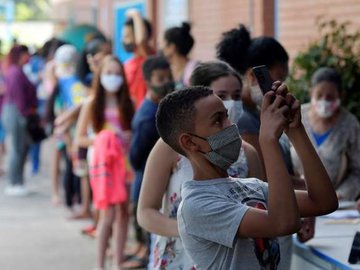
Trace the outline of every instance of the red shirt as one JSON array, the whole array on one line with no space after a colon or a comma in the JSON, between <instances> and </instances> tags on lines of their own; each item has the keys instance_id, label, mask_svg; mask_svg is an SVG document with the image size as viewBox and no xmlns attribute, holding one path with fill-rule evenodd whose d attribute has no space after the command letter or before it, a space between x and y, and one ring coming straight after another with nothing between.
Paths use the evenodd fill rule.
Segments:
<instances>
[{"instance_id":1,"label":"red shirt","mask_svg":"<svg viewBox=\"0 0 360 270\"><path fill-rule=\"evenodd\" d=\"M127 61L124 65L125 73L129 88L130 94L130 96L133 102L136 109L140 106L145 96L147 91L147 87L145 81L142 70L142 66L144 62L146 59L146 57L141 56L137 56Z\"/></svg>"}]
</instances>

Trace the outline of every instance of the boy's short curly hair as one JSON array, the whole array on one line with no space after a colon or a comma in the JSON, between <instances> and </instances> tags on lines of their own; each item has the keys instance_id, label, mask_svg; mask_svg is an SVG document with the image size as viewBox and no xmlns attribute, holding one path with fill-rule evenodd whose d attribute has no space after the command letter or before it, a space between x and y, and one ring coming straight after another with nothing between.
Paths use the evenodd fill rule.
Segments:
<instances>
[{"instance_id":1,"label":"boy's short curly hair","mask_svg":"<svg viewBox=\"0 0 360 270\"><path fill-rule=\"evenodd\" d=\"M178 140L181 133L187 132L192 133L195 125L194 120L196 113L195 103L199 100L213 94L213 92L210 88L202 86L192 86L172 93L166 96L161 102L157 111L156 120L157 129L160 136L164 141L166 143L177 152L185 156L187 156L180 146Z\"/></svg>"}]
</instances>

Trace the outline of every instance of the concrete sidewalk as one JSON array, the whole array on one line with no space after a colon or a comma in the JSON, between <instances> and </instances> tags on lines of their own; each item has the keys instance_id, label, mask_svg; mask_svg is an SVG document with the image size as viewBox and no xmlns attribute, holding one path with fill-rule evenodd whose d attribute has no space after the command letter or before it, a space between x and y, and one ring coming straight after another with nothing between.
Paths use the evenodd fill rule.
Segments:
<instances>
[{"instance_id":1,"label":"concrete sidewalk","mask_svg":"<svg viewBox=\"0 0 360 270\"><path fill-rule=\"evenodd\" d=\"M31 192L29 196L23 198L11 197L5 196L3 191L6 186L6 176L0 179L0 270L93 270L95 265L96 241L80 234L80 230L91 221L69 221L65 218L70 214L63 206L54 207L51 203L51 181L49 176L51 155L48 141L43 145L42 152L42 162L41 173L36 176L30 176L29 169L27 165L26 178L26 183Z\"/></svg>"}]
</instances>

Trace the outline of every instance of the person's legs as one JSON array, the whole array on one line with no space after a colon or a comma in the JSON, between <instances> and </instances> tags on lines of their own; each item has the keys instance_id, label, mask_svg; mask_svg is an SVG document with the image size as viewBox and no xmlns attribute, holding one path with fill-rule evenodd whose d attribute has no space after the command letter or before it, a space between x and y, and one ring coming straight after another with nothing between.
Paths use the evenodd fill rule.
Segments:
<instances>
[{"instance_id":1,"label":"person's legs","mask_svg":"<svg viewBox=\"0 0 360 270\"><path fill-rule=\"evenodd\" d=\"M127 238L128 226L128 217L129 219L128 210L128 204L126 203L122 203L124 204L119 204L115 206L115 228L114 232L115 244L115 263L118 267L124 260L124 252Z\"/></svg>"},{"instance_id":2,"label":"person's legs","mask_svg":"<svg viewBox=\"0 0 360 270\"><path fill-rule=\"evenodd\" d=\"M10 185L23 185L24 183L23 173L25 161L29 143L29 138L26 129L26 119L22 116L20 114L17 109L14 105L5 105L3 113L3 121L5 128L8 133L10 141L9 158L8 171L9 175Z\"/></svg>"},{"instance_id":3,"label":"person's legs","mask_svg":"<svg viewBox=\"0 0 360 270\"><path fill-rule=\"evenodd\" d=\"M106 252L111 234L112 228L113 222L114 224L115 214L115 207L113 206L109 206L109 208L105 210L100 210L100 219L97 232L98 232L97 237L98 237L97 248L97 267L100 269L104 269L106 256Z\"/></svg>"},{"instance_id":4,"label":"person's legs","mask_svg":"<svg viewBox=\"0 0 360 270\"><path fill-rule=\"evenodd\" d=\"M5 172L3 168L3 162L6 150L5 149L5 130L2 123L2 120L0 120L0 176L4 174Z\"/></svg>"},{"instance_id":5,"label":"person's legs","mask_svg":"<svg viewBox=\"0 0 360 270\"><path fill-rule=\"evenodd\" d=\"M82 204L82 208L81 212L82 216L86 217L90 217L91 215L90 207L91 197L89 180L87 176L85 176L81 178L81 194Z\"/></svg>"},{"instance_id":6,"label":"person's legs","mask_svg":"<svg viewBox=\"0 0 360 270\"><path fill-rule=\"evenodd\" d=\"M137 218L137 207L138 205L136 201L133 206L133 214L134 222L133 224L135 232L135 238L136 240L139 244L140 245L144 244L144 237L143 230L138 223Z\"/></svg>"},{"instance_id":7,"label":"person's legs","mask_svg":"<svg viewBox=\"0 0 360 270\"><path fill-rule=\"evenodd\" d=\"M19 131L21 135L20 134L20 139L22 142L20 154L20 164L19 179L23 181L18 185L23 185L24 183L24 175L25 165L28 155L29 149L31 144L31 140L28 133L27 132L26 127L26 123L25 126L20 128Z\"/></svg>"},{"instance_id":8,"label":"person's legs","mask_svg":"<svg viewBox=\"0 0 360 270\"><path fill-rule=\"evenodd\" d=\"M41 143L36 143L31 145L31 150L30 150L32 165L32 173L35 174L39 172L40 164L40 149Z\"/></svg>"},{"instance_id":9,"label":"person's legs","mask_svg":"<svg viewBox=\"0 0 360 270\"><path fill-rule=\"evenodd\" d=\"M61 151L56 147L56 143L54 140L54 152L53 159L51 177L52 175L52 202L55 206L56 205L60 203L60 192L59 188L60 184L60 167L61 155Z\"/></svg>"},{"instance_id":10,"label":"person's legs","mask_svg":"<svg viewBox=\"0 0 360 270\"><path fill-rule=\"evenodd\" d=\"M143 230L138 223L136 218L137 210L137 203L134 203L133 206L132 212L134 220L133 224L135 232L135 238L137 246L131 251L130 256L127 261L121 264L121 266L126 269L135 269L142 268L146 267L148 260L148 245L147 247L148 242L146 236L148 235Z\"/></svg>"},{"instance_id":11,"label":"person's legs","mask_svg":"<svg viewBox=\"0 0 360 270\"><path fill-rule=\"evenodd\" d=\"M71 165L72 171L71 169L72 174L73 190L73 196L72 194L73 199L73 203L81 204L82 203L81 190L81 183L80 181L81 179L73 173L72 159L71 161Z\"/></svg>"},{"instance_id":12,"label":"person's legs","mask_svg":"<svg viewBox=\"0 0 360 270\"><path fill-rule=\"evenodd\" d=\"M5 129L8 136L9 149L7 161L6 168L8 175L8 185L11 186L15 186L16 182L16 181L11 174L11 169L13 162L16 162L16 152L14 147L13 146L14 142L13 133L15 129L15 122L13 110L14 112L14 110L11 105L10 105L5 104L3 109L2 116L2 123L4 123L4 129Z\"/></svg>"},{"instance_id":13,"label":"person's legs","mask_svg":"<svg viewBox=\"0 0 360 270\"><path fill-rule=\"evenodd\" d=\"M74 186L73 176L72 169L71 161L67 154L65 149L61 151L65 159L65 172L63 176L63 183L65 194L65 203L67 207L71 208L73 204Z\"/></svg>"},{"instance_id":14,"label":"person's legs","mask_svg":"<svg viewBox=\"0 0 360 270\"><path fill-rule=\"evenodd\" d=\"M139 197L142 182L141 178L136 177L131 187L132 212L133 220L133 226L135 233L135 238L137 243L137 247L133 250L133 254L138 257L143 257L142 255L144 252L144 248L146 248L145 241L144 232L143 230L138 223L137 218L137 208Z\"/></svg>"}]
</instances>

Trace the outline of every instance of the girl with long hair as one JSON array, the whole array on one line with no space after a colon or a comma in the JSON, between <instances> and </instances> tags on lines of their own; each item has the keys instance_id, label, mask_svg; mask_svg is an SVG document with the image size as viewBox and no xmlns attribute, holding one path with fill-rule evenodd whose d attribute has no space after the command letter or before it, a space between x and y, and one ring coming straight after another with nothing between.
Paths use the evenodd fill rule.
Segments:
<instances>
[{"instance_id":1,"label":"girl with long hair","mask_svg":"<svg viewBox=\"0 0 360 270\"><path fill-rule=\"evenodd\" d=\"M134 113L134 109L129 96L129 92L122 63L114 56L110 55L105 57L94 79L93 88L93 94L84 104L81 110L78 124L76 132L75 142L78 147L89 147L89 163L94 164L90 161L99 157L95 146L93 150L91 147L97 139L96 137L102 134L103 131L111 131L115 133L118 139L123 156L122 159L126 159L127 151L131 135L131 121ZM100 219L97 231L98 235L97 265L98 269L103 269L105 264L105 257L107 245L110 238L113 225L114 225L115 251L114 254L116 266L119 267L124 258L123 256L126 240L128 216L127 205L127 201L113 199L118 192L116 183L111 183L104 189L97 189L97 180L91 174L91 184L93 195L93 201L94 205L100 212ZM105 200L98 201L101 196ZM108 196L102 196L105 191ZM125 162L121 163L126 167ZM120 181L125 179L116 179Z\"/></svg>"}]
</instances>

